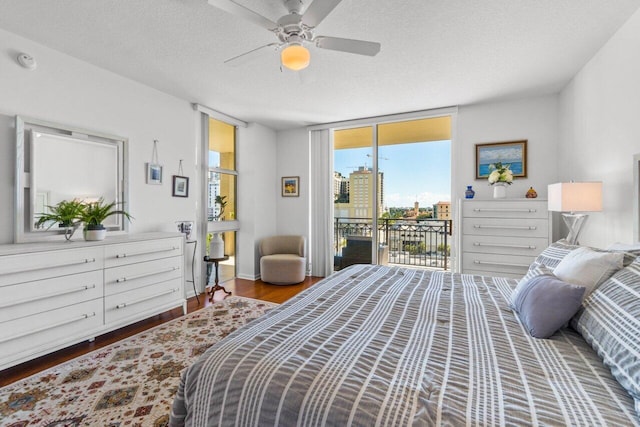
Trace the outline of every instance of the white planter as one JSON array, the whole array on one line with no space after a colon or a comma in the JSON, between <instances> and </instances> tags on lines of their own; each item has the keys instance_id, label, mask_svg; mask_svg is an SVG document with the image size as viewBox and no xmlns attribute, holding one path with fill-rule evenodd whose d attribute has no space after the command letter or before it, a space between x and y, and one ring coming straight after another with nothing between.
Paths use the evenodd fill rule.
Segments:
<instances>
[{"instance_id":1,"label":"white planter","mask_svg":"<svg viewBox=\"0 0 640 427\"><path fill-rule=\"evenodd\" d=\"M84 239L87 241L100 241L105 239L107 230L105 229L93 230L89 230L85 228L83 234L84 232Z\"/></svg>"},{"instance_id":2,"label":"white planter","mask_svg":"<svg viewBox=\"0 0 640 427\"><path fill-rule=\"evenodd\" d=\"M224 258L224 241L221 236L221 233L214 233L212 239L210 243L210 249L209 258Z\"/></svg>"},{"instance_id":3,"label":"white planter","mask_svg":"<svg viewBox=\"0 0 640 427\"><path fill-rule=\"evenodd\" d=\"M506 189L508 184L504 183L498 182L493 185L493 197L496 199L501 199L506 198Z\"/></svg>"}]
</instances>

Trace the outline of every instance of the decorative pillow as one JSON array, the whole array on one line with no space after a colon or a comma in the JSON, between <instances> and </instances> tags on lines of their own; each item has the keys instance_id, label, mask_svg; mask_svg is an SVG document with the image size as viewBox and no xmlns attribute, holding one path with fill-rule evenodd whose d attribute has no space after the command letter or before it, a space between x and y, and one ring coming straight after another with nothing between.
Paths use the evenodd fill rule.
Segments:
<instances>
[{"instance_id":1,"label":"decorative pillow","mask_svg":"<svg viewBox=\"0 0 640 427\"><path fill-rule=\"evenodd\" d=\"M511 299L510 307L514 310L514 302L522 290L526 285L528 281L534 277L544 275L548 275L553 276L553 270L544 265L532 265L527 273L518 283L512 294Z\"/></svg>"},{"instance_id":2,"label":"decorative pillow","mask_svg":"<svg viewBox=\"0 0 640 427\"><path fill-rule=\"evenodd\" d=\"M613 375L635 400L636 413L640 416L640 259L636 259L631 265L620 270L598 288L584 301L584 305L572 321L572 325L585 339L601 357L605 365L610 368Z\"/></svg>"},{"instance_id":3,"label":"decorative pillow","mask_svg":"<svg viewBox=\"0 0 640 427\"><path fill-rule=\"evenodd\" d=\"M552 274L543 274L534 277L524 282L512 302L512 307L531 336L538 338L548 338L569 321L579 308L585 291L585 287L566 283L560 280Z\"/></svg>"},{"instance_id":4,"label":"decorative pillow","mask_svg":"<svg viewBox=\"0 0 640 427\"><path fill-rule=\"evenodd\" d=\"M536 267L543 265L549 268L553 271L564 258L571 252L576 249L581 248L581 246L573 245L569 244L566 240L562 239L561 240L554 242L546 248L536 258L529 268L529 270L523 278L530 278L534 276L532 270ZM595 248L589 248L594 251L604 253L623 253L623 266L629 266L637 257L634 253L629 253L615 249L610 250L606 250Z\"/></svg>"},{"instance_id":5,"label":"decorative pillow","mask_svg":"<svg viewBox=\"0 0 640 427\"><path fill-rule=\"evenodd\" d=\"M566 255L553 271L553 274L563 281L574 284L586 287L585 297L588 295L606 280L623 267L623 252L601 252L595 251L587 247L579 247Z\"/></svg>"}]
</instances>

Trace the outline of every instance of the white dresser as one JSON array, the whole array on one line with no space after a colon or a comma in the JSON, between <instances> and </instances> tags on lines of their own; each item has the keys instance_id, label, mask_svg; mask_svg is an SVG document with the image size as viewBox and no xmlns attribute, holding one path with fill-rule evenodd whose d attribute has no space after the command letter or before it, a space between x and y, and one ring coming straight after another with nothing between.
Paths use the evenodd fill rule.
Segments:
<instances>
[{"instance_id":1,"label":"white dresser","mask_svg":"<svg viewBox=\"0 0 640 427\"><path fill-rule=\"evenodd\" d=\"M518 199L468 200L460 201L461 237L461 273L520 278L526 273L530 263L551 243L551 232L550 215L547 209L547 201L538 199Z\"/></svg>"},{"instance_id":2,"label":"white dresser","mask_svg":"<svg viewBox=\"0 0 640 427\"><path fill-rule=\"evenodd\" d=\"M0 245L0 370L96 336L179 306L186 312L186 302L184 290L184 236L178 233L150 233L144 234L110 237L100 242L70 241Z\"/></svg>"}]
</instances>

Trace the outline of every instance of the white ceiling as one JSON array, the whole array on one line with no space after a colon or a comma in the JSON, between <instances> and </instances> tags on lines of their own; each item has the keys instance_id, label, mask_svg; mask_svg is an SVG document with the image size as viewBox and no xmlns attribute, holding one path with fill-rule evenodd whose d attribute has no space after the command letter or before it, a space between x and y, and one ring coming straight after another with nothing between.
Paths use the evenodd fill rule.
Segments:
<instances>
[{"instance_id":1,"label":"white ceiling","mask_svg":"<svg viewBox=\"0 0 640 427\"><path fill-rule=\"evenodd\" d=\"M261 123L275 129L286 129L311 124L558 92L640 6L639 0L343 0L317 28L316 34L381 42L381 51L375 58L313 48L310 68L302 72L280 71L277 52L268 52L251 62L235 67L222 63L226 59L277 40L273 34L251 23L210 6L206 0L0 0L0 27L70 55L189 101L199 103L243 120ZM274 21L286 13L281 0L235 0Z\"/></svg>"}]
</instances>

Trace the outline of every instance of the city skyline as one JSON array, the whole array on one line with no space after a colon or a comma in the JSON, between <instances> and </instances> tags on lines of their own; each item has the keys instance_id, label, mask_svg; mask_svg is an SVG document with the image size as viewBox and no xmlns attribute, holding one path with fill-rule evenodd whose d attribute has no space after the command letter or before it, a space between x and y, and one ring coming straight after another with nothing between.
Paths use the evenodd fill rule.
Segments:
<instances>
[{"instance_id":1,"label":"city skyline","mask_svg":"<svg viewBox=\"0 0 640 427\"><path fill-rule=\"evenodd\" d=\"M379 147L379 171L384 173L384 199L385 207L413 207L415 200L422 207L429 207L441 201L451 201L451 175L450 171L451 157L451 141L442 141L388 145ZM339 173L348 178L350 173L362 166L371 167L372 163L372 147L334 150L334 171Z\"/></svg>"}]
</instances>

